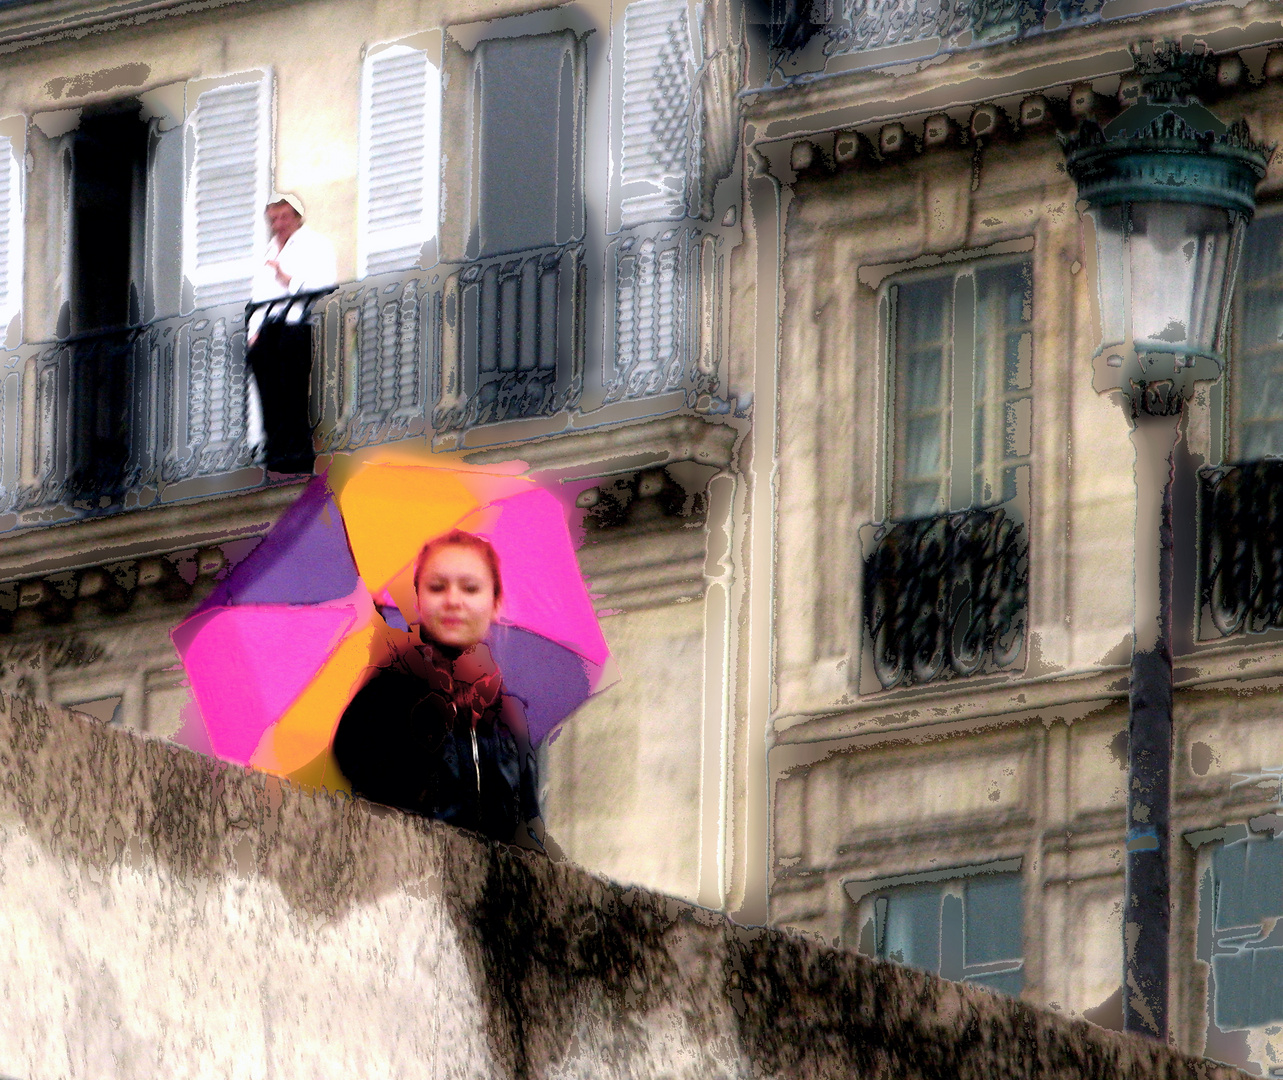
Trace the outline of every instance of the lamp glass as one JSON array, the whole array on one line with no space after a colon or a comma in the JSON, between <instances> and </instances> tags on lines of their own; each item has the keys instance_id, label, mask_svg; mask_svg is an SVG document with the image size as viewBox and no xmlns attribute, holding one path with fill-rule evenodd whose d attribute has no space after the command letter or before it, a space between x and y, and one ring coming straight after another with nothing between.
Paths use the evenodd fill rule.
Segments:
<instances>
[{"instance_id":1,"label":"lamp glass","mask_svg":"<svg viewBox=\"0 0 1283 1080\"><path fill-rule=\"evenodd\" d=\"M1091 207L1097 242L1097 276L1103 336L1101 351L1127 344L1129 337L1138 353L1163 353L1220 359L1219 345L1238 264L1245 222L1244 215L1224 208L1181 202L1139 201Z\"/></svg>"}]
</instances>

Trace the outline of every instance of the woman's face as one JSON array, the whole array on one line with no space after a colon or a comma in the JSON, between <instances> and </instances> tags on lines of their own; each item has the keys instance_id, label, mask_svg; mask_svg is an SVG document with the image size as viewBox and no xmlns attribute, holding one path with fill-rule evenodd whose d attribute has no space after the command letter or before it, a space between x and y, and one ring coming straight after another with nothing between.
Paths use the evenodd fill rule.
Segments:
<instances>
[{"instance_id":1,"label":"woman's face","mask_svg":"<svg viewBox=\"0 0 1283 1080\"><path fill-rule=\"evenodd\" d=\"M448 544L434 551L423 566L417 595L421 624L426 635L441 644L466 649L482 641L495 615L495 585L488 563L482 554L474 548Z\"/></svg>"}]
</instances>

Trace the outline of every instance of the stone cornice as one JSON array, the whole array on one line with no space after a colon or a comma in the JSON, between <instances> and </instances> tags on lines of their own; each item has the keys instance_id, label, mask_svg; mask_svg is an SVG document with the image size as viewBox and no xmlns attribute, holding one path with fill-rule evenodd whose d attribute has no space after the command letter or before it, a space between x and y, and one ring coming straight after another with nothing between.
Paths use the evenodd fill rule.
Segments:
<instances>
[{"instance_id":1,"label":"stone cornice","mask_svg":"<svg viewBox=\"0 0 1283 1080\"><path fill-rule=\"evenodd\" d=\"M11 53L26 48L62 40L76 40L92 33L108 32L127 25L134 26L161 18L232 6L244 6L261 0L118 0L112 4L91 0L44 0L44 2L14 3L0 7L0 54Z\"/></svg>"},{"instance_id":2,"label":"stone cornice","mask_svg":"<svg viewBox=\"0 0 1283 1080\"><path fill-rule=\"evenodd\" d=\"M955 732L1055 717L1072 720L1128 700L1129 667L1117 666L1079 673L1056 673L1033 678L996 677L986 680L958 680L934 686L870 696L853 707L776 716L774 747L791 747L784 758L818 758L837 749L864 747L895 741L919 741ZM1283 650L1276 639L1246 645L1241 637L1224 642L1202 643L1195 652L1174 658L1174 686L1176 690L1245 694L1278 689L1283 680Z\"/></svg>"},{"instance_id":3,"label":"stone cornice","mask_svg":"<svg viewBox=\"0 0 1283 1080\"><path fill-rule=\"evenodd\" d=\"M1256 0L1240 9L1217 4L1159 12L1141 17L1043 35L1033 39L897 67L843 71L778 88L746 93L747 140L750 144L797 139L822 132L858 128L1026 96L1133 71L1128 45L1143 38L1191 36L1206 41L1219 54L1283 42L1283 23L1277 6Z\"/></svg>"},{"instance_id":4,"label":"stone cornice","mask_svg":"<svg viewBox=\"0 0 1283 1080\"><path fill-rule=\"evenodd\" d=\"M181 502L91 519L28 529L0 536L0 581L9 581L213 545L265 534L288 505L297 497L300 484L293 483L241 493Z\"/></svg>"}]
</instances>

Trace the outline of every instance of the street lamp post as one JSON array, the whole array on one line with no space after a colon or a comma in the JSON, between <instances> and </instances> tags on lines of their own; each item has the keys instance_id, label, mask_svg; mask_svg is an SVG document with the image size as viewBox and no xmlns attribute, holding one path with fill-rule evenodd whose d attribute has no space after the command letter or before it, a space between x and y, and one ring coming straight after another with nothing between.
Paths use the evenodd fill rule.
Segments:
<instances>
[{"instance_id":1,"label":"street lamp post","mask_svg":"<svg viewBox=\"0 0 1283 1080\"><path fill-rule=\"evenodd\" d=\"M1138 101L1102 128L1089 120L1064 141L1066 164L1095 233L1094 256L1103 342L1094 359L1094 388L1121 394L1129 412L1136 458L1135 603L1129 708L1123 1006L1125 1029L1167 1040L1172 692L1171 619L1173 461L1183 407L1198 381L1218 379L1223 366L1222 347L1244 231L1255 210L1255 187L1265 173L1270 150L1251 140L1245 121L1228 126L1198 102L1193 91L1208 74L1211 58L1206 52L1183 52L1173 43L1156 43L1131 50L1141 83Z\"/></svg>"}]
</instances>

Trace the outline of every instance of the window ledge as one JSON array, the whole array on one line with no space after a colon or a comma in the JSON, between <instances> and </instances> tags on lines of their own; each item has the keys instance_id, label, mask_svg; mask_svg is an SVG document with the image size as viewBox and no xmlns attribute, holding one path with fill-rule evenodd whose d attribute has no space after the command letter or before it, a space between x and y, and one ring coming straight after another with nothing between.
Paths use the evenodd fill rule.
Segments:
<instances>
[{"instance_id":1,"label":"window ledge","mask_svg":"<svg viewBox=\"0 0 1283 1080\"><path fill-rule=\"evenodd\" d=\"M978 721L1003 717L1005 722L1017 722L1059 708L1058 715L1069 721L1128 698L1129 665L1118 665L1081 672L1066 672L1027 678L994 676L987 679L957 680L947 684L884 692L849 708L779 714L774 720L775 745L844 741L869 745L903 736L904 731L949 725L970 728ZM1283 643L1276 639L1249 645L1239 643L1177 656L1174 660L1174 687L1177 691L1197 689L1241 691L1255 684L1276 681L1283 673Z\"/></svg>"}]
</instances>

